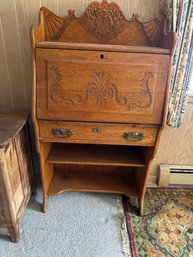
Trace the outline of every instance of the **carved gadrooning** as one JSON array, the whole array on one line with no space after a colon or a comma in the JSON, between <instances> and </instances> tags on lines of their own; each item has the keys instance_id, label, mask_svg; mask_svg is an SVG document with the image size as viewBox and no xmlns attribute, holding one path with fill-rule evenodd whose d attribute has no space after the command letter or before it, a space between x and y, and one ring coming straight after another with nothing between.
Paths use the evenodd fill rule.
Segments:
<instances>
[{"instance_id":1,"label":"carved gadrooning","mask_svg":"<svg viewBox=\"0 0 193 257\"><path fill-rule=\"evenodd\" d=\"M49 69L50 74L54 77L49 93L49 95L51 102L64 105L64 106L81 105L85 105L90 98L97 105L102 107L107 106L110 101L112 101L117 105L121 107L125 107L127 111L131 111L137 108L145 109L149 107L152 102L152 98L151 93L149 87L149 80L153 77L153 73L149 72L144 73L144 77L140 82L141 91L137 93L129 93L129 96L125 94L120 94L117 85L113 83L111 75L108 73L102 72L94 73L91 78L91 82L86 86L82 94L77 94L71 99L66 98L59 93L62 91L61 81L62 79L62 75L59 71L57 67L53 65ZM142 100L137 100L133 102L129 99L140 99Z\"/></svg>"},{"instance_id":2,"label":"carved gadrooning","mask_svg":"<svg viewBox=\"0 0 193 257\"><path fill-rule=\"evenodd\" d=\"M45 31L46 41L55 41L78 42L82 43L86 42L95 43L102 43L115 44L138 45L156 46L159 40L160 33L164 22L164 16L161 15L149 22L140 22L137 15L132 16L131 20L127 20L124 16L118 5L112 2L110 3L104 0L100 3L96 1L91 3L80 17L75 16L75 11L69 9L69 14L64 17L60 17L51 12L46 7L41 8L44 18Z\"/></svg>"}]
</instances>

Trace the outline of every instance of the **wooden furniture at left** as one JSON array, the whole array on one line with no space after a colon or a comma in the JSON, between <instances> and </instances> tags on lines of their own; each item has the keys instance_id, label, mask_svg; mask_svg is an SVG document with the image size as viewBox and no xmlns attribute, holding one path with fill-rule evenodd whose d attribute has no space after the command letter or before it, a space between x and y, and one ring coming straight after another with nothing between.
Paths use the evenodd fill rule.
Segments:
<instances>
[{"instance_id":1,"label":"wooden furniture at left","mask_svg":"<svg viewBox=\"0 0 193 257\"><path fill-rule=\"evenodd\" d=\"M17 243L19 240L19 224L30 197L31 195L31 187L33 176L33 172L31 160L30 145L27 121L29 117L29 112L23 111L17 111L4 109L0 109L0 233L4 233L9 234L12 241Z\"/></svg>"}]
</instances>

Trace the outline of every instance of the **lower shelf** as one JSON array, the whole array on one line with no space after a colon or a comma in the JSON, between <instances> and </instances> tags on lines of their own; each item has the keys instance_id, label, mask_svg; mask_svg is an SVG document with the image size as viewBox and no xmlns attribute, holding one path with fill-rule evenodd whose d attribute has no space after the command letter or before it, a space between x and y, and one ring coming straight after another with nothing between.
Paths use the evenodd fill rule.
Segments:
<instances>
[{"instance_id":1,"label":"lower shelf","mask_svg":"<svg viewBox=\"0 0 193 257\"><path fill-rule=\"evenodd\" d=\"M111 174L81 173L77 173L73 172L66 175L66 174L60 171L55 171L49 188L48 195L55 195L59 194L63 192L94 192L113 193L117 193L126 195L130 197L138 198L139 197L134 180L132 172L125 177L124 178L120 176L120 174Z\"/></svg>"}]
</instances>

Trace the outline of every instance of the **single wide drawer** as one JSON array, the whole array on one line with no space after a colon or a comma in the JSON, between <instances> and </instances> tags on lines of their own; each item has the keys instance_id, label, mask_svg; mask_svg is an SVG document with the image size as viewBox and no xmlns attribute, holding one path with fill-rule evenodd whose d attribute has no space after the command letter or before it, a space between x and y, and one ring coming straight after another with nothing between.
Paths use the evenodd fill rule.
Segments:
<instances>
[{"instance_id":1,"label":"single wide drawer","mask_svg":"<svg viewBox=\"0 0 193 257\"><path fill-rule=\"evenodd\" d=\"M154 146L157 137L158 127L154 125L147 126L122 124L102 123L76 122L63 122L43 121L39 121L40 135L40 141L50 142L81 143L107 144L126 145Z\"/></svg>"}]
</instances>

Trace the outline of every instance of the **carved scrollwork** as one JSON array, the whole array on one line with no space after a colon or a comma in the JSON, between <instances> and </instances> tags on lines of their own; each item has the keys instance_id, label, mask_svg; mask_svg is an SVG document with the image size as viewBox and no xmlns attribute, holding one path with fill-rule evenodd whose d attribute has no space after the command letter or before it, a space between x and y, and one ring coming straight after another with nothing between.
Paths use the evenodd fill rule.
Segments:
<instances>
[{"instance_id":1,"label":"carved scrollwork","mask_svg":"<svg viewBox=\"0 0 193 257\"><path fill-rule=\"evenodd\" d=\"M113 39L113 44L126 45L133 45L156 46L158 43L164 22L164 16L161 15L148 22L140 22L138 15L133 14L131 20L127 20L117 4L113 2L109 3L105 0L100 3L96 1L89 4L84 13L79 17L76 16L74 10L69 10L67 16L63 17L59 17L44 7L41 8L44 17L45 37L46 41L54 41L88 43L107 43L111 44ZM68 29L70 25L72 29Z\"/></svg>"},{"instance_id":2,"label":"carved scrollwork","mask_svg":"<svg viewBox=\"0 0 193 257\"><path fill-rule=\"evenodd\" d=\"M101 72L95 73L91 78L91 82L87 85L82 94L78 94L73 97L73 99L69 99L62 96L58 93L62 90L61 82L62 78L62 74L61 74L56 66L50 66L49 71L54 77L53 81L49 95L51 101L58 104L62 104L66 106L77 105L82 105L86 104L89 99L90 99L100 106L104 106L108 105L109 101L113 101L117 105L124 107L129 111L139 108L145 109L149 107L152 102L152 98L151 93L149 87L149 80L154 77L151 72L144 73L144 78L140 81L141 91L138 93L129 93L129 96L125 94L120 94L117 86L112 82L112 78L109 73ZM142 100L132 102L134 99L140 99Z\"/></svg>"},{"instance_id":3,"label":"carved scrollwork","mask_svg":"<svg viewBox=\"0 0 193 257\"><path fill-rule=\"evenodd\" d=\"M87 101L89 97L90 97L95 100L96 104L104 106L107 105L108 101L112 99L114 99L117 104L125 106L127 101L126 97L122 96L119 95L117 86L110 81L111 79L110 74L102 72L98 72L100 73L95 73L92 77L92 82L89 83L85 89L83 95L76 95L74 99L76 104L85 104Z\"/></svg>"},{"instance_id":4,"label":"carved scrollwork","mask_svg":"<svg viewBox=\"0 0 193 257\"><path fill-rule=\"evenodd\" d=\"M142 101L141 100L134 103L127 103L127 109L131 111L137 108L141 108L145 109L149 107L150 106L152 102L152 98L151 93L149 87L149 82L150 78L153 78L153 74L151 72L147 72L144 74L144 78L140 81L141 88L141 92L139 94L139 99L141 95L142 96L143 96L148 100L144 102Z\"/></svg>"},{"instance_id":5,"label":"carved scrollwork","mask_svg":"<svg viewBox=\"0 0 193 257\"><path fill-rule=\"evenodd\" d=\"M49 69L49 73L53 75L54 79L51 87L49 95L52 102L58 103L59 104L63 104L69 106L69 105L73 105L73 101L70 99L65 99L63 96L59 95L59 93L62 89L61 83L62 75L59 71L57 67L53 65Z\"/></svg>"},{"instance_id":6,"label":"carved scrollwork","mask_svg":"<svg viewBox=\"0 0 193 257\"><path fill-rule=\"evenodd\" d=\"M101 3L95 1L90 5L89 6L85 12L85 16L89 19L93 20L95 24L95 26L92 32L96 34L98 33L99 34L102 36L106 36L108 34L113 34L115 33L113 30L114 21L116 21L124 18L122 13L118 6L114 2L108 3L105 1L104 1Z\"/></svg>"},{"instance_id":7,"label":"carved scrollwork","mask_svg":"<svg viewBox=\"0 0 193 257\"><path fill-rule=\"evenodd\" d=\"M126 109L130 111L135 109L138 108L148 108L151 104L152 100L151 93L149 89L149 84L148 86L149 79L153 77L152 73L149 72L144 74L144 78L143 78L140 83L142 91L138 94L140 99L140 96L144 96L148 100L144 102L140 101L138 101L133 103L131 102L130 104L128 97L119 94L117 86L111 82L111 78L110 74L102 72L98 73L97 73L92 76L92 82L88 84L83 94L84 95L76 95L74 98L74 102L77 104L85 104L87 101L89 97L90 97L95 100L95 102L99 105L100 105L104 106L108 104L108 101L113 99L116 104L122 106L126 107ZM138 93L130 93L130 97L132 96L136 97Z\"/></svg>"}]
</instances>

